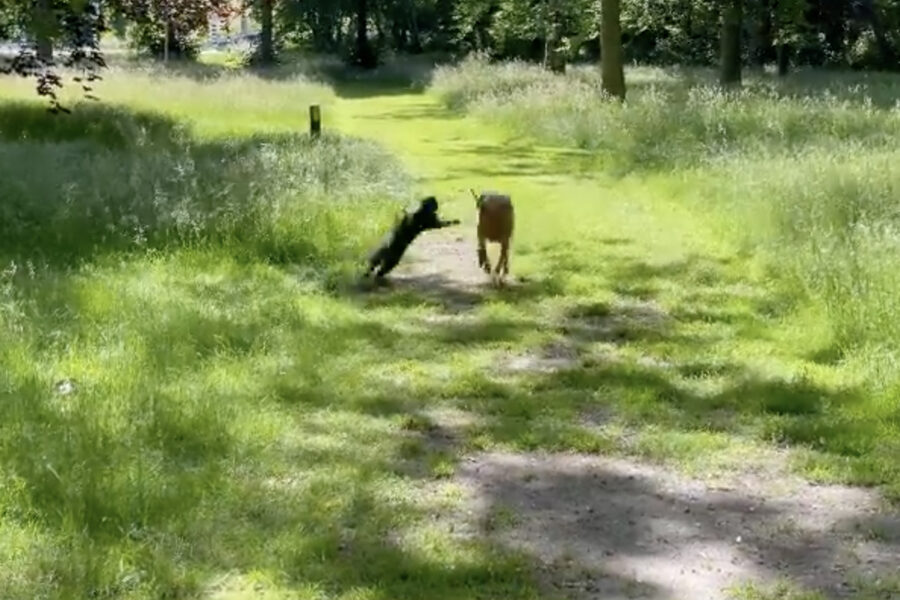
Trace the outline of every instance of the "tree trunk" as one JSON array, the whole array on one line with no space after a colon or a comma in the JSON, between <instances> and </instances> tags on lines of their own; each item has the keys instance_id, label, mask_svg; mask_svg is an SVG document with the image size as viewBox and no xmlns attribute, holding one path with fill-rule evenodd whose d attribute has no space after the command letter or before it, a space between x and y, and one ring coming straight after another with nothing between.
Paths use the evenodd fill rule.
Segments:
<instances>
[{"instance_id":1,"label":"tree trunk","mask_svg":"<svg viewBox=\"0 0 900 600\"><path fill-rule=\"evenodd\" d=\"M566 67L566 58L560 48L562 41L562 30L560 20L561 16L558 7L558 0L550 0L548 13L545 40L544 67L555 73L565 73Z\"/></svg>"},{"instance_id":2,"label":"tree trunk","mask_svg":"<svg viewBox=\"0 0 900 600\"><path fill-rule=\"evenodd\" d=\"M374 52L368 38L368 0L357 0L357 24L356 47L356 61L359 66L367 69L371 69L375 67L377 62Z\"/></svg>"},{"instance_id":3,"label":"tree trunk","mask_svg":"<svg viewBox=\"0 0 900 600\"><path fill-rule=\"evenodd\" d=\"M54 24L54 16L52 11L51 0L38 0L35 10L36 11L35 28L35 40L37 57L46 63L50 63L53 59L53 44L51 32Z\"/></svg>"},{"instance_id":4,"label":"tree trunk","mask_svg":"<svg viewBox=\"0 0 900 600\"><path fill-rule=\"evenodd\" d=\"M601 51L602 87L605 92L618 99L624 100L626 94L621 37L620 8L620 0L601 0Z\"/></svg>"},{"instance_id":5,"label":"tree trunk","mask_svg":"<svg viewBox=\"0 0 900 600\"><path fill-rule=\"evenodd\" d=\"M765 65L773 59L773 49L774 45L773 40L773 21L772 8L768 0L763 0L758 10L760 11L759 18L755 28L753 39L753 50L752 54L753 60L756 65L761 67Z\"/></svg>"},{"instance_id":6,"label":"tree trunk","mask_svg":"<svg viewBox=\"0 0 900 600\"><path fill-rule=\"evenodd\" d=\"M726 0L722 20L720 80L722 86L741 85L741 29L743 13L742 0Z\"/></svg>"},{"instance_id":7,"label":"tree trunk","mask_svg":"<svg viewBox=\"0 0 900 600\"><path fill-rule=\"evenodd\" d=\"M880 68L896 69L897 65L897 54L890 40L881 14L879 14L879 6L874 6L871 23L876 39L876 43L879 53Z\"/></svg>"},{"instance_id":8,"label":"tree trunk","mask_svg":"<svg viewBox=\"0 0 900 600\"><path fill-rule=\"evenodd\" d=\"M418 21L418 13L415 0L408 0L409 11L411 46L410 48L413 53L421 53L423 50Z\"/></svg>"},{"instance_id":9,"label":"tree trunk","mask_svg":"<svg viewBox=\"0 0 900 600\"><path fill-rule=\"evenodd\" d=\"M270 65L275 62L274 41L274 19L273 15L274 7L274 0L261 0L261 15L260 48L259 59L261 64L266 65Z\"/></svg>"},{"instance_id":10,"label":"tree trunk","mask_svg":"<svg viewBox=\"0 0 900 600\"><path fill-rule=\"evenodd\" d=\"M790 67L790 47L784 43L778 44L777 53L777 58L778 74L780 77L784 77L788 75Z\"/></svg>"},{"instance_id":11,"label":"tree trunk","mask_svg":"<svg viewBox=\"0 0 900 600\"><path fill-rule=\"evenodd\" d=\"M384 48L386 44L386 35L384 25L384 15L382 10L376 4L375 17L375 24L378 43L378 47Z\"/></svg>"}]
</instances>

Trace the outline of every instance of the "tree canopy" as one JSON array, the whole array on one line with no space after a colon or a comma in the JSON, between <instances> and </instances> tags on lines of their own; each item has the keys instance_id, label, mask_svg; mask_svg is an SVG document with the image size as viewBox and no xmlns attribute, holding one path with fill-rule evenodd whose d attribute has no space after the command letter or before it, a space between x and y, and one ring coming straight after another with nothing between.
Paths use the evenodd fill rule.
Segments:
<instances>
[{"instance_id":1,"label":"tree canopy","mask_svg":"<svg viewBox=\"0 0 900 600\"><path fill-rule=\"evenodd\" d=\"M111 21L125 25L135 46L152 54L189 57L195 52L197 35L205 30L209 14L225 15L248 9L263 26L258 57L264 64L276 60L278 49L291 48L315 52L338 53L362 67L376 66L379 57L391 52L439 52L460 54L476 50L496 58L540 61L557 72L568 62L583 60L596 61L601 54L601 0L7 0L0 9L0 38L25 41L18 55L2 64L4 71L36 78L39 93L48 96L57 108L54 91L63 83L52 66L76 67L84 72L79 78L87 93L105 63L98 42ZM694 0L619 0L622 60L659 64L715 64L725 60L722 79L739 80L739 65L775 63L786 73L788 63L878 69L900 69L900 0L760 0L756 2ZM726 29L730 42L722 45Z\"/></svg>"}]
</instances>

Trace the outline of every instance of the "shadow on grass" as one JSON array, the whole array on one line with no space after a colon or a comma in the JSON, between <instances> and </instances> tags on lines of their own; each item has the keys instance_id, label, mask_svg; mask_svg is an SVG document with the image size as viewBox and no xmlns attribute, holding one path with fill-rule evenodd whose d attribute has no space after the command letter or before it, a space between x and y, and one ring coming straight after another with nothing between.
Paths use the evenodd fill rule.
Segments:
<instances>
[{"instance_id":1,"label":"shadow on grass","mask_svg":"<svg viewBox=\"0 0 900 600\"><path fill-rule=\"evenodd\" d=\"M675 434L740 433L751 423L785 443L804 444L836 422L828 407L855 402L854 392L828 389L809 381L765 379L737 362L703 364L709 339L688 330L657 306L573 302L559 318L529 313L552 287L522 291L520 316L467 315L437 302L438 311L404 319L405 303L421 293L414 288L375 302L367 312L352 310L367 297L329 297L326 304L296 306L289 278L258 275L249 265L223 275L213 269L200 284L193 264L183 284L142 275L122 289L108 289L114 309L85 292L85 282L69 272L56 275L51 283L21 279L27 332L8 374L0 409L0 458L20 484L6 502L22 512L14 522L39 526L73 550L41 564L46 576L12 598L53 591L70 596L133 593L136 579L121 576L119 558L128 555L130 568L151 578L143 585L154 594L195 595L216 586L223 593L245 584L280 590L330 589L334 594L369 593L372 597L541 598L570 577L543 548L558 549L564 532L590 556L611 549L649 560L658 554L646 532L669 499L652 481L620 480L613 495L595 491L597 502L606 501L604 517L567 517L572 491L592 485L558 473L542 498L558 498L550 507L564 525L540 533L540 549L511 544L492 527L472 529L439 502L441 485L470 450L483 447L604 453L619 448L622 441L603 432L590 414L634 428L653 427ZM676 344L691 362L642 362L586 355L562 371L505 375L499 367L463 369L449 379L440 373L452 358L517 346L536 330L551 328L566 342L649 352L658 344ZM125 378L93 378L68 395L53 390L56 373L43 373L42 363L58 365L71 350L88 362L104 357L105 372L131 373ZM639 590L650 597L665 597L667 590L614 565L597 570L589 560L590 577L572 576L587 591ZM472 416L475 424L459 433L444 431L417 416L439 404L457 407ZM616 265L610 256L605 268L685 283L693 278L693 269ZM498 507L513 502L519 493L511 470L496 479L491 493ZM664 495L642 515L625 516L624 497ZM837 443L857 439L863 431L832 428L824 452L839 452ZM733 530L701 517L701 535L733 534ZM690 386L694 379L725 379L720 389L706 390ZM690 443L665 449L670 458L705 449ZM716 510L733 516L745 509L722 503Z\"/></svg>"},{"instance_id":2,"label":"shadow on grass","mask_svg":"<svg viewBox=\"0 0 900 600\"><path fill-rule=\"evenodd\" d=\"M448 142L442 145L442 150L467 166L456 170L450 168L437 180L448 180L480 178L513 177L517 178L565 175L570 178L592 179L597 175L598 157L593 153L586 151L534 145L519 142L495 143L474 142L462 140ZM397 118L404 118L401 113Z\"/></svg>"},{"instance_id":3,"label":"shadow on grass","mask_svg":"<svg viewBox=\"0 0 900 600\"><path fill-rule=\"evenodd\" d=\"M655 467L636 469L616 461L581 457L489 454L461 467L463 481L475 489L480 515L487 525L483 535L512 550L533 552L545 566L540 575L548 588L563 588L570 597L635 597L661 599L681 595L700 598L725 597L723 587L738 585L748 579L767 584L785 577L808 588L843 597L852 587L852 578L841 564L852 543L846 532L878 523L868 516L855 516L853 525L844 522L842 509L806 519L816 500L804 496L769 502L766 489L751 493L702 490L682 484ZM867 567L869 573L889 574L900 552L899 517L880 529L894 533L882 537L880 556Z\"/></svg>"},{"instance_id":4,"label":"shadow on grass","mask_svg":"<svg viewBox=\"0 0 900 600\"><path fill-rule=\"evenodd\" d=\"M421 94L427 89L431 82L434 69L448 59L439 55L398 55L390 57L375 69L367 70L347 65L337 57L329 56L308 57L293 55L284 56L282 64L271 68L255 70L261 77L271 79L311 78L331 86L339 98L360 99L398 95Z\"/></svg>"},{"instance_id":5,"label":"shadow on grass","mask_svg":"<svg viewBox=\"0 0 900 600\"><path fill-rule=\"evenodd\" d=\"M26 299L29 346L15 372L4 372L1 410L0 458L19 487L15 497L4 496L4 508L27 509L14 523L38 526L73 551L64 558L28 565L46 575L8 592L10 599L51 592L69 596L133 594L141 579L122 577L116 557L131 555L129 565L152 580L141 584L147 593L196 595L207 590L210 576L223 592L241 584L241 575L272 574L271 586L283 590L326 588L342 594L369 588L376 597L470 598L473 593L496 598L533 598L533 564L526 554L501 551L477 537L444 540L438 549L418 542L434 509L414 497L397 496L394 488L419 487L396 473L406 453L394 423L421 401L403 382L375 376L390 361L429 363L454 345L475 347L514 338L529 324L486 322L482 325L447 323L410 329L340 311L325 320L300 312L288 301L291 285L280 279L258 278L248 266L226 276L216 271L211 281L168 282L166 296L153 294L153 275L106 292L116 299L114 311L86 292L84 278L66 273L23 281L20 298ZM107 353L106 370L133 370L130 379L78 377L73 391L59 391L38 364L56 356L53 344L63 336L82 360L90 361L94 352ZM115 352L123 323L127 323L129 353ZM58 314L78 315L78 319L43 319ZM348 360L356 369L341 374ZM40 435L40 452L30 439Z\"/></svg>"},{"instance_id":6,"label":"shadow on grass","mask_svg":"<svg viewBox=\"0 0 900 600\"><path fill-rule=\"evenodd\" d=\"M552 277L536 279L527 278L508 281L501 287L494 284L485 276L485 281L462 285L458 280L439 273L422 274L404 274L392 278L380 286L367 281L345 286L343 294L365 308L438 308L447 316L468 312L494 300L514 304L526 304L559 294L563 291L560 282Z\"/></svg>"},{"instance_id":7,"label":"shadow on grass","mask_svg":"<svg viewBox=\"0 0 900 600\"><path fill-rule=\"evenodd\" d=\"M275 81L303 80L332 87L339 98L362 99L387 96L417 94L423 93L430 85L434 69L448 59L439 55L398 55L390 57L375 69L368 70L348 65L337 56L323 55L312 56L294 53L285 53L278 64L270 66L257 65L240 68L194 61L172 61L167 65L140 60L131 62L149 69L154 72L188 78L204 83L213 81L225 75L237 73L248 73L263 79Z\"/></svg>"}]
</instances>

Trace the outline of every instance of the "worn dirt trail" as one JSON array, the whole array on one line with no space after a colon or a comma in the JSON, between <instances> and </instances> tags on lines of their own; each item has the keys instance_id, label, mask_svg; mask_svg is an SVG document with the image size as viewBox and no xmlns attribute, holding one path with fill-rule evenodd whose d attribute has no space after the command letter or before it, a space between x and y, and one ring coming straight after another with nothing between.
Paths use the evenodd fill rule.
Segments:
<instances>
[{"instance_id":1,"label":"worn dirt trail","mask_svg":"<svg viewBox=\"0 0 900 600\"><path fill-rule=\"evenodd\" d=\"M492 540L500 546L536 557L541 565L539 576L549 597L609 599L630 598L713 600L729 598L729 588L749 580L764 585L784 578L833 598L852 597L859 591L859 577L871 582L900 572L900 515L888 511L874 491L840 486L814 486L790 474L784 465L738 473L725 483L689 478L641 461L570 454L493 454L468 455L453 479L466 493L461 509L446 524L448 535ZM466 318L465 310L481 302L490 288L489 278L476 267L473 211L467 187L514 187L521 196L542 197L549 185L592 186L574 162L559 159L554 150L504 153L506 147L471 120L448 115L428 95L398 94L366 98L341 98L336 112L339 128L379 140L401 156L419 177L422 189L438 195L445 215L464 218L461 228L426 234L416 242L394 277L394 286L412 289L423 296L442 300L442 318ZM466 414L445 421L435 416L443 444L449 444L469 426ZM521 368L564 369L576 363L577 355L550 362L521 360ZM871 598L899 598L891 591ZM513 252L510 265L515 276L517 254Z\"/></svg>"}]
</instances>

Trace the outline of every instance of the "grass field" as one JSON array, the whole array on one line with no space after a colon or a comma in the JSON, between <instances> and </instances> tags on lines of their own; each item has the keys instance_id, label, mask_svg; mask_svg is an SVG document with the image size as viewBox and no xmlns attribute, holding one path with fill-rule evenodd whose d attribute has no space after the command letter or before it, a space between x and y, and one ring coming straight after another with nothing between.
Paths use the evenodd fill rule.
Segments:
<instances>
[{"instance_id":1,"label":"grass field","mask_svg":"<svg viewBox=\"0 0 900 600\"><path fill-rule=\"evenodd\" d=\"M703 73L629 72L635 101L623 109L593 101L594 76L578 72L558 80L520 66L498 69L473 64L439 71L430 93L388 80L330 82L298 68L256 76L207 66L170 71L119 67L98 90L104 103L55 119L45 114L22 82L0 80L0 589L3 597L442 599L541 597L532 556L448 531L443 517L458 509L462 492L453 477L460 460L474 450L569 451L636 457L705 476L783 459L811 480L876 486L900 499L900 408L897 403L896 211L899 108L883 103L900 85L889 76L837 76L826 95L816 76L801 76L786 88L760 77L741 98L724 98L703 87ZM507 291L485 290L464 311L441 290L359 293L352 276L399 208L425 193L437 194L445 214L465 220L460 234L470 243L474 219L468 187L502 188L514 194L518 221L511 266L521 283ZM562 350L572 360L564 370L503 369L510 357L535 365ZM303 135L309 103L322 104L326 137L316 144ZM434 444L440 414L466 415L453 444Z\"/></svg>"}]
</instances>

